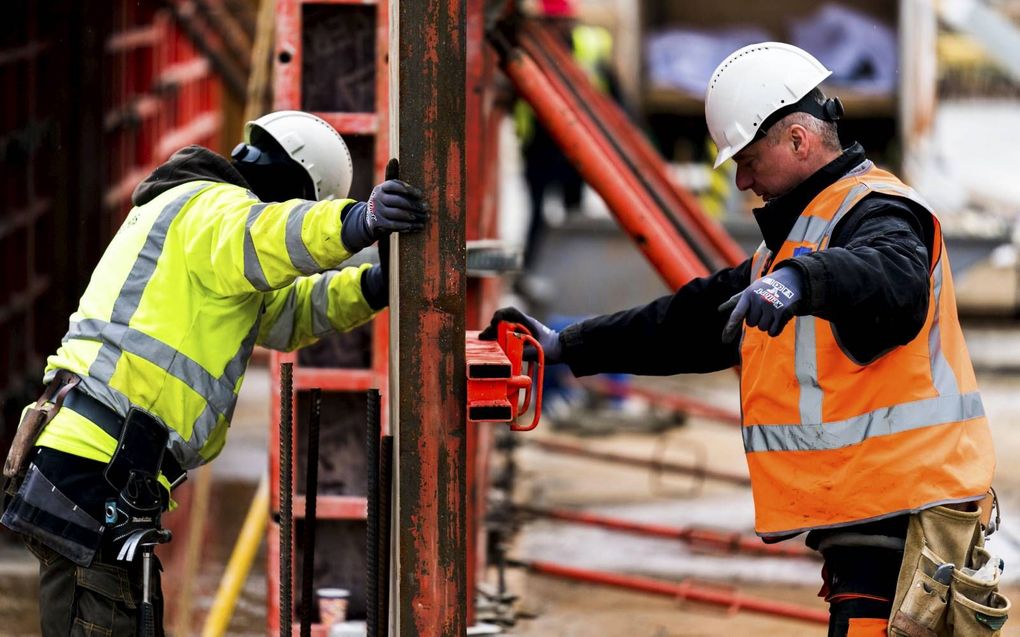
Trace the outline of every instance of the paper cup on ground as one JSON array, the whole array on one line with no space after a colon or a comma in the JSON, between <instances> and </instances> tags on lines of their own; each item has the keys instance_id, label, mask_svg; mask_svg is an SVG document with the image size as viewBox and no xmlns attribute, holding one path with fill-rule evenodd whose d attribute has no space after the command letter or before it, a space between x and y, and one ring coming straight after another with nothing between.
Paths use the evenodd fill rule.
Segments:
<instances>
[{"instance_id":1,"label":"paper cup on ground","mask_svg":"<svg viewBox=\"0 0 1020 637\"><path fill-rule=\"evenodd\" d=\"M346 589L336 588L319 588L317 592L320 620L321 623L326 626L331 626L345 621L350 591Z\"/></svg>"}]
</instances>

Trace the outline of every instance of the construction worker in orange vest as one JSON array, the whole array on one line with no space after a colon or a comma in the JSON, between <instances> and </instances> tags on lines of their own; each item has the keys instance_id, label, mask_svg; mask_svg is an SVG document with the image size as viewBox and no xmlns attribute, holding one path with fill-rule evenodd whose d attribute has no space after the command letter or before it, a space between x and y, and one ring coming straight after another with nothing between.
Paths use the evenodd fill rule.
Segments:
<instances>
[{"instance_id":1,"label":"construction worker in orange vest","mask_svg":"<svg viewBox=\"0 0 1020 637\"><path fill-rule=\"evenodd\" d=\"M915 191L867 159L859 143L842 147L836 130L843 106L817 88L830 72L806 51L783 43L765 42L737 50L716 68L706 93L706 117L710 134L720 150L715 167L731 158L736 162L736 187L759 194L765 204L753 212L765 239L750 260L690 283L644 306L579 322L557 333L513 307L499 310L492 319L524 322L543 344L546 362L565 362L576 376L610 372L656 375L716 371L739 364L744 442L756 512L755 531L768 543L807 533L806 543L824 555L822 596L830 603L830 635L996 635L1008 615L1009 601L996 591L1002 563L983 547L995 460L989 429L957 314L949 261L938 218Z\"/></svg>"}]
</instances>

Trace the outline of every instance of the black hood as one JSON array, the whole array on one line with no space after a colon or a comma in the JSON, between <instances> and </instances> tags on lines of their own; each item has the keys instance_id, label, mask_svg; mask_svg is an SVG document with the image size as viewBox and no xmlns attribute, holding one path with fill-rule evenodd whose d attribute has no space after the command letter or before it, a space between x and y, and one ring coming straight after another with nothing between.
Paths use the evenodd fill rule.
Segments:
<instances>
[{"instance_id":1,"label":"black hood","mask_svg":"<svg viewBox=\"0 0 1020 637\"><path fill-rule=\"evenodd\" d=\"M154 171L136 187L132 195L132 204L136 206L144 205L166 191L182 184L195 181L209 181L233 184L250 190L250 186L229 161L209 149L194 144L178 151Z\"/></svg>"}]
</instances>

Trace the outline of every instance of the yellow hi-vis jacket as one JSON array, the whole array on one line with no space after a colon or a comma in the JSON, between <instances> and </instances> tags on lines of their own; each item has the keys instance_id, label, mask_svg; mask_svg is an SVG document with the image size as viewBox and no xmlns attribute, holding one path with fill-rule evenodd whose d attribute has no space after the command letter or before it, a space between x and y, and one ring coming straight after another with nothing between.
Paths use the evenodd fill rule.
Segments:
<instances>
[{"instance_id":1,"label":"yellow hi-vis jacket","mask_svg":"<svg viewBox=\"0 0 1020 637\"><path fill-rule=\"evenodd\" d=\"M304 346L335 330L346 331L367 321L375 314L362 295L361 272L370 265L333 270L351 255L341 243L341 211L351 200L262 203L243 187L227 183L194 181L176 185L130 212L95 269L59 350L47 360L46 382L61 368L82 376L80 388L123 417L132 405L152 413L170 428L170 451L184 469L194 468L214 458L221 451L249 358L256 344L285 351ZM86 418L65 407L61 409L40 435L37 445L108 463L117 442Z\"/></svg>"},{"instance_id":2,"label":"yellow hi-vis jacket","mask_svg":"<svg viewBox=\"0 0 1020 637\"><path fill-rule=\"evenodd\" d=\"M989 488L995 464L991 436L957 314L950 266L938 220L932 213L935 233L930 263L929 305L925 322L915 339L867 364L858 363L842 347L831 323L815 316L798 316L775 338L755 328L745 328L741 345L741 396L744 444L751 477L756 514L755 531L762 536L780 536L811 529L838 527L916 511L941 504L981 499ZM825 249L836 224L864 197L873 192L904 198L928 208L915 192L892 175L868 162L819 193L801 215L775 256L763 244L752 258L752 279L759 278L796 253Z\"/></svg>"}]
</instances>

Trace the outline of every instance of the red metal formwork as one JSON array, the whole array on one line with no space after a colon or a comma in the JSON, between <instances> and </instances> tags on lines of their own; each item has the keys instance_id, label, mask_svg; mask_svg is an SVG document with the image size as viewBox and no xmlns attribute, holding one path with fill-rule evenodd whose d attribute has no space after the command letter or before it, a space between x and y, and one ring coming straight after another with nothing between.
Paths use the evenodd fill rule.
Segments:
<instances>
[{"instance_id":1,"label":"red metal formwork","mask_svg":"<svg viewBox=\"0 0 1020 637\"><path fill-rule=\"evenodd\" d=\"M179 146L188 143L212 144L219 125L219 82L184 40L157 0L122 0L106 3L81 3L67 0L44 3L15 2L5 6L5 27L0 34L0 194L0 265L5 269L0 284L0 392L11 398L8 404L22 403L24 393L36 392L45 356L55 348L92 268L130 205L129 196L136 183ZM0 450L18 415L7 408L0 426Z\"/></svg>"},{"instance_id":2,"label":"red metal formwork","mask_svg":"<svg viewBox=\"0 0 1020 637\"><path fill-rule=\"evenodd\" d=\"M299 109L313 112L333 125L346 139L355 157L355 179L351 197L366 198L372 183L382 179L389 151L389 45L388 2L384 0L330 0L324 1L276 0L275 109ZM498 126L503 113L495 98L493 77L498 67L495 53L484 42L484 0L467 0L466 145L466 239L496 239L498 192ZM385 313L372 322L371 355L363 368L313 367L303 363L300 355L272 355L273 393L270 409L272 438L279 436L278 392L279 364L293 362L295 393L317 386L328 392L362 392L374 386L382 390L382 428L389 422L388 377L389 320ZM484 523L489 451L491 445L490 426L470 426L467 436L468 542L468 580L466 584L468 621L473 622L473 594L476 575L484 570ZM480 329L495 309L501 283L498 277L469 279L465 321L467 329ZM329 31L328 22L342 13L350 24L364 19L367 11L374 13L374 59L367 60L363 50L337 43L362 37L357 33L323 42L316 32ZM269 531L267 609L268 631L279 632L279 527L274 523ZM359 523L366 518L366 500L362 496L319 495L319 518ZM341 87L346 80L357 85L359 78L344 75L352 69L336 67L335 59L362 59L361 73L374 73L374 97L368 106L366 89L348 90ZM275 512L279 510L279 454L271 444L271 502ZM317 78L330 78L337 84L324 96ZM303 507L301 495L295 498L294 514L300 517ZM373 166L371 171L360 170L367 161ZM324 632L322 626L315 625L312 634ZM359 143L362 149L361 162L358 157Z\"/></svg>"},{"instance_id":3,"label":"red metal formwork","mask_svg":"<svg viewBox=\"0 0 1020 637\"><path fill-rule=\"evenodd\" d=\"M46 220L52 221L54 202L44 180L53 149L46 144L47 137L54 134L60 117L59 106L49 102L40 93L46 59L52 57L58 34L48 27L40 12L24 3L17 3L4 18L17 27L5 29L0 37L0 90L3 96L0 106L0 224L0 267L4 268L0 282L0 394L20 382L26 370L41 368L42 349L37 341L37 327L45 309L42 305L43 297L53 289L53 270L40 252Z\"/></svg>"},{"instance_id":4,"label":"red metal formwork","mask_svg":"<svg viewBox=\"0 0 1020 637\"><path fill-rule=\"evenodd\" d=\"M274 58L274 110L293 109L311 111L331 124L344 138L352 152L355 175L350 197L366 200L374 183L381 181L389 151L388 100L388 3L384 0L315 0L277 0ZM272 440L279 440L279 368L284 361L294 364L293 380L295 424L292 444L298 450L302 393L313 387L322 389L327 400L331 398L342 404L374 387L381 390L381 435L388 433L388 312L383 312L372 322L366 342L340 341L356 347L366 347L369 355L359 364L338 364L328 356L318 357L295 353L271 355L272 393L270 407ZM317 519L343 530L341 542L360 535L360 550L365 548L364 524L367 514L366 496L324 493L320 487L317 501ZM276 519L270 523L267 556L267 631L272 634L280 634L280 530ZM278 445L270 445L271 505L274 513L279 511L280 494ZM360 572L340 582L354 593L350 610L352 615L360 615L365 591ZM296 518L303 516L304 497L296 494L293 510ZM312 635L324 635L328 627L313 623ZM331 423L329 409L324 410L324 436ZM363 431L364 409L360 408L357 432ZM295 470L301 460L295 453Z\"/></svg>"},{"instance_id":5,"label":"red metal formwork","mask_svg":"<svg viewBox=\"0 0 1020 637\"><path fill-rule=\"evenodd\" d=\"M118 222L131 207L130 196L135 186L175 151L190 144L198 144L218 150L217 138L221 123L221 88L208 60L197 51L160 2L139 3L125 2L117 4L109 14L111 33L104 46L104 67L109 74L108 88L104 92L104 148L113 150L107 157L103 205Z\"/></svg>"}]
</instances>

